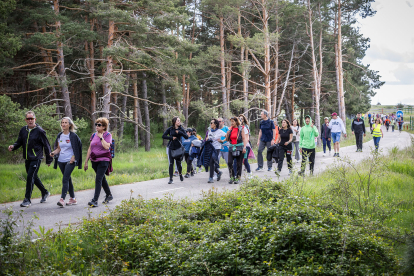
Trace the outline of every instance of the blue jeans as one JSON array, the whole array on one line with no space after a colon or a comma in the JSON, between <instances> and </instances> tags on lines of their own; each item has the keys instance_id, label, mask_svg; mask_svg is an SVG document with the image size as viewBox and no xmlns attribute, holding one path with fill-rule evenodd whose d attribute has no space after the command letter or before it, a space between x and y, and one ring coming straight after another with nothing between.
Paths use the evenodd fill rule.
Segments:
<instances>
[{"instance_id":1,"label":"blue jeans","mask_svg":"<svg viewBox=\"0 0 414 276\"><path fill-rule=\"evenodd\" d=\"M331 141L327 139L330 139L328 138L323 138L325 137L322 138L323 144L323 152L326 153L326 147L327 145L330 152L331 150Z\"/></svg>"},{"instance_id":2,"label":"blue jeans","mask_svg":"<svg viewBox=\"0 0 414 276\"><path fill-rule=\"evenodd\" d=\"M373 139L376 150L377 151L379 147L379 144L381 137L373 137Z\"/></svg>"}]
</instances>

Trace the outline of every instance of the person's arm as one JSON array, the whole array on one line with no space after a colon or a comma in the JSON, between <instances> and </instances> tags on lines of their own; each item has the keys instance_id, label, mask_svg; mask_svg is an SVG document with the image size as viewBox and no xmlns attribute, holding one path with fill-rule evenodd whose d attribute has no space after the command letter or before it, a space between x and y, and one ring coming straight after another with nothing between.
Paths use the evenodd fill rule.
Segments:
<instances>
[{"instance_id":1,"label":"person's arm","mask_svg":"<svg viewBox=\"0 0 414 276\"><path fill-rule=\"evenodd\" d=\"M170 140L174 140L173 139L170 135L170 128L169 128L166 130L165 131L162 136L162 139Z\"/></svg>"},{"instance_id":2,"label":"person's arm","mask_svg":"<svg viewBox=\"0 0 414 276\"><path fill-rule=\"evenodd\" d=\"M104 139L103 137L103 133L99 133L95 134L100 138L101 143L104 149L107 150L110 148L110 143L105 140L109 137L110 142L111 140L112 140L112 136L109 134L108 133Z\"/></svg>"},{"instance_id":3,"label":"person's arm","mask_svg":"<svg viewBox=\"0 0 414 276\"><path fill-rule=\"evenodd\" d=\"M341 120L341 124L342 132L343 132L345 137L347 137L346 128L344 123L342 119Z\"/></svg>"},{"instance_id":4,"label":"person's arm","mask_svg":"<svg viewBox=\"0 0 414 276\"><path fill-rule=\"evenodd\" d=\"M8 147L9 151L13 151L16 150L22 146L23 144L22 131L19 131L19 133L17 141L12 145L11 145Z\"/></svg>"},{"instance_id":5,"label":"person's arm","mask_svg":"<svg viewBox=\"0 0 414 276\"><path fill-rule=\"evenodd\" d=\"M46 159L46 163L49 167L51 163L52 163L53 159L51 155L50 156L51 150L50 144L49 142L44 131L40 131L40 136L43 146L45 154Z\"/></svg>"},{"instance_id":6,"label":"person's arm","mask_svg":"<svg viewBox=\"0 0 414 276\"><path fill-rule=\"evenodd\" d=\"M61 149L59 143L57 143L57 148L49 154L51 155L49 156L53 157L57 154L60 153Z\"/></svg>"},{"instance_id":7,"label":"person's arm","mask_svg":"<svg viewBox=\"0 0 414 276\"><path fill-rule=\"evenodd\" d=\"M184 139L188 139L188 134L187 136L186 130L185 132L182 128L182 130L180 130L182 137L184 137Z\"/></svg>"},{"instance_id":8,"label":"person's arm","mask_svg":"<svg viewBox=\"0 0 414 276\"><path fill-rule=\"evenodd\" d=\"M331 122L332 124L332 119L331 119L327 126L328 126L329 129L332 129L332 125Z\"/></svg>"},{"instance_id":9,"label":"person's arm","mask_svg":"<svg viewBox=\"0 0 414 276\"><path fill-rule=\"evenodd\" d=\"M286 146L292 142L293 138L293 133L291 133L290 136L289 141L285 142L285 144ZM278 139L280 136L279 134L279 136Z\"/></svg>"},{"instance_id":10,"label":"person's arm","mask_svg":"<svg viewBox=\"0 0 414 276\"><path fill-rule=\"evenodd\" d=\"M90 158L91 150L91 144L90 144L88 149L85 162L84 167L84 171L87 171L88 169L88 162Z\"/></svg>"},{"instance_id":11,"label":"person's arm","mask_svg":"<svg viewBox=\"0 0 414 276\"><path fill-rule=\"evenodd\" d=\"M242 133L243 147L243 153L247 152L246 151L246 149L248 142L248 135L245 134L244 130L242 130L241 133Z\"/></svg>"},{"instance_id":12,"label":"person's arm","mask_svg":"<svg viewBox=\"0 0 414 276\"><path fill-rule=\"evenodd\" d=\"M366 136L366 129L364 119L362 122L364 136Z\"/></svg>"},{"instance_id":13,"label":"person's arm","mask_svg":"<svg viewBox=\"0 0 414 276\"><path fill-rule=\"evenodd\" d=\"M259 146L261 137L262 135L262 131L260 128L258 139L257 146Z\"/></svg>"},{"instance_id":14,"label":"person's arm","mask_svg":"<svg viewBox=\"0 0 414 276\"><path fill-rule=\"evenodd\" d=\"M275 127L272 131L273 135L273 137L271 141L271 145L275 144L275 142L274 142L276 138L276 130ZM278 137L279 139L280 134Z\"/></svg>"},{"instance_id":15,"label":"person's arm","mask_svg":"<svg viewBox=\"0 0 414 276\"><path fill-rule=\"evenodd\" d=\"M354 133L354 121L352 121L351 125L351 129L353 135Z\"/></svg>"},{"instance_id":16,"label":"person's arm","mask_svg":"<svg viewBox=\"0 0 414 276\"><path fill-rule=\"evenodd\" d=\"M319 132L316 126L313 126L313 128L314 136L317 137L319 136Z\"/></svg>"}]
</instances>

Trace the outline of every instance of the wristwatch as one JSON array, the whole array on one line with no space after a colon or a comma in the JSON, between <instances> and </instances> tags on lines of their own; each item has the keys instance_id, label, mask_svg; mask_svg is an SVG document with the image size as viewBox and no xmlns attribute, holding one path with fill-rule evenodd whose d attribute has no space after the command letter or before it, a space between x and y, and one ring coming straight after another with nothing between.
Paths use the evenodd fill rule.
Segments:
<instances>
[{"instance_id":1,"label":"wristwatch","mask_svg":"<svg viewBox=\"0 0 414 276\"><path fill-rule=\"evenodd\" d=\"M103 139L101 136L100 140L102 141Z\"/></svg>"}]
</instances>

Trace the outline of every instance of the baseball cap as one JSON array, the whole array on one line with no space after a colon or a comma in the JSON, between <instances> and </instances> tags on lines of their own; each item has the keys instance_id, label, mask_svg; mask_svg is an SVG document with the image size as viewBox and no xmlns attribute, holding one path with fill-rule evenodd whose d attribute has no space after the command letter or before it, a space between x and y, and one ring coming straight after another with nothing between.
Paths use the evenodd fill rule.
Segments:
<instances>
[{"instance_id":1,"label":"baseball cap","mask_svg":"<svg viewBox=\"0 0 414 276\"><path fill-rule=\"evenodd\" d=\"M311 119L311 116L310 115L306 115L305 118L306 119L307 118Z\"/></svg>"},{"instance_id":2,"label":"baseball cap","mask_svg":"<svg viewBox=\"0 0 414 276\"><path fill-rule=\"evenodd\" d=\"M324 120L329 120L329 118L327 117L325 117Z\"/></svg>"},{"instance_id":3,"label":"baseball cap","mask_svg":"<svg viewBox=\"0 0 414 276\"><path fill-rule=\"evenodd\" d=\"M193 129L192 128L187 128L186 132L191 132L189 133L193 132Z\"/></svg>"},{"instance_id":4,"label":"baseball cap","mask_svg":"<svg viewBox=\"0 0 414 276\"><path fill-rule=\"evenodd\" d=\"M337 116L337 113L335 112L330 115L332 116Z\"/></svg>"},{"instance_id":5,"label":"baseball cap","mask_svg":"<svg viewBox=\"0 0 414 276\"><path fill-rule=\"evenodd\" d=\"M193 132L197 132L196 128L193 128L192 130Z\"/></svg>"}]
</instances>

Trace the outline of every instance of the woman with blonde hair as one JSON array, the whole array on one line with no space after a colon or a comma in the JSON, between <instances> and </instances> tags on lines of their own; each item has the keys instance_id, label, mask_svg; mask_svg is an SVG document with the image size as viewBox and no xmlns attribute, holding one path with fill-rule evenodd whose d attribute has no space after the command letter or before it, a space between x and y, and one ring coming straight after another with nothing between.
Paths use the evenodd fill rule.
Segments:
<instances>
[{"instance_id":1,"label":"woman with blonde hair","mask_svg":"<svg viewBox=\"0 0 414 276\"><path fill-rule=\"evenodd\" d=\"M90 141L90 145L88 149L87 155L84 166L85 172L88 168L88 160L91 159L92 167L96 173L95 184L95 191L93 199L87 204L92 207L98 207L98 201L102 187L106 194L104 201L102 203L106 204L113 199L108 183L106 179L105 174L109 175L110 172L112 172L112 157L110 152L110 148L112 141L112 135L107 131L109 124L109 122L107 118L102 117L97 119L95 124L96 132L91 136Z\"/></svg>"},{"instance_id":2,"label":"woman with blonde hair","mask_svg":"<svg viewBox=\"0 0 414 276\"><path fill-rule=\"evenodd\" d=\"M80 169L82 168L82 144L80 139L76 133L75 134L77 128L73 121L68 116L61 119L61 127L62 131L58 134L54 144L54 150L49 155L55 158L54 169L57 169L58 165L63 175L62 182L62 190L61 197L57 204L58 206L63 207L65 206L65 198L69 190L70 198L66 205L68 206L77 204L77 201L75 197L71 175L76 166Z\"/></svg>"},{"instance_id":3,"label":"woman with blonde hair","mask_svg":"<svg viewBox=\"0 0 414 276\"><path fill-rule=\"evenodd\" d=\"M252 174L249 162L248 163L249 154L251 150L250 135L250 128L248 120L245 115L241 114L240 113L239 118L241 124L244 128L244 133L247 137L248 142L246 148L246 155L247 157L243 159L243 163L245 167L248 174L248 176L249 180L252 176Z\"/></svg>"}]
</instances>

